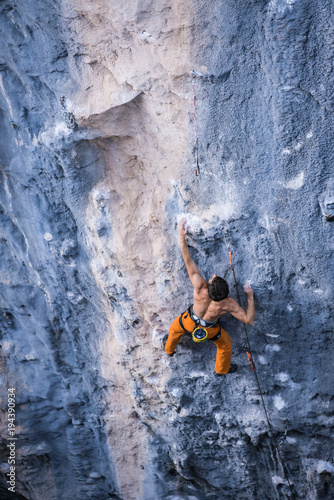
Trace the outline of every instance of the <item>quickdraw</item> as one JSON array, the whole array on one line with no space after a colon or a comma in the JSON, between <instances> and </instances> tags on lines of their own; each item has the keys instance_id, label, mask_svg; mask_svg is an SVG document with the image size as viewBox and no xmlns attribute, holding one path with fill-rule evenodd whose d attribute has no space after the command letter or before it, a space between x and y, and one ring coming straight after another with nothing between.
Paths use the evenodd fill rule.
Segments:
<instances>
[{"instance_id":1,"label":"quickdraw","mask_svg":"<svg viewBox=\"0 0 334 500\"><path fill-rule=\"evenodd\" d=\"M253 371L257 370L256 369L256 367L251 355L249 352L246 352L248 358L250 362L250 369Z\"/></svg>"}]
</instances>

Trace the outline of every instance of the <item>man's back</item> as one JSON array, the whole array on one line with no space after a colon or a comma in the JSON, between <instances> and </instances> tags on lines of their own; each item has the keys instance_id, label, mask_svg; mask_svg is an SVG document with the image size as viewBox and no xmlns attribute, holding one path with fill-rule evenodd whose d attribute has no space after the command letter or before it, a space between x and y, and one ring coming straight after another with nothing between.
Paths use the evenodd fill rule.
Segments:
<instances>
[{"instance_id":1,"label":"man's back","mask_svg":"<svg viewBox=\"0 0 334 500\"><path fill-rule=\"evenodd\" d=\"M224 299L220 302L216 302L211 299L208 292L208 287L206 283L199 291L194 290L194 302L193 309L195 314L204 320L210 322L214 322L218 320L221 316L225 314L231 310L231 301L234 299L228 298Z\"/></svg>"},{"instance_id":2,"label":"man's back","mask_svg":"<svg viewBox=\"0 0 334 500\"><path fill-rule=\"evenodd\" d=\"M178 224L181 251L190 280L194 288L194 303L192 307L192 312L188 309L174 320L170 328L168 338L165 345L165 350L168 355L174 355L176 346L184 333L193 334L193 341L202 342L206 339L212 341L217 347L215 370L216 374L223 375L231 372L231 361L232 345L230 337L217 321L221 316L229 312L236 318L247 324L252 324L254 320L255 310L254 306L253 291L248 283L243 287L247 297L247 308L246 312L233 298L228 297L229 289L227 282L216 274L207 282L201 275L197 266L191 257L188 245L185 239L188 229L185 225L186 219L181 219ZM200 324L202 332L197 331ZM203 330L207 332L203 338ZM196 333L201 336L195 337Z\"/></svg>"},{"instance_id":3,"label":"man's back","mask_svg":"<svg viewBox=\"0 0 334 500\"><path fill-rule=\"evenodd\" d=\"M238 319L248 324L253 324L255 312L253 297L253 291L249 284L244 285L244 290L247 296L247 312L232 298L226 296L228 293L228 287L226 281L214 274L208 283L201 275L197 266L191 258L189 249L185 237L188 230L185 226L186 219L181 219L178 224L178 228L180 239L181 252L186 265L189 277L194 288L194 313L202 319L211 322L218 320L220 316L229 312ZM224 282L226 288L223 294L215 294L215 296L209 295L209 287L217 280ZM227 297L223 299L219 301L219 297Z\"/></svg>"}]
</instances>

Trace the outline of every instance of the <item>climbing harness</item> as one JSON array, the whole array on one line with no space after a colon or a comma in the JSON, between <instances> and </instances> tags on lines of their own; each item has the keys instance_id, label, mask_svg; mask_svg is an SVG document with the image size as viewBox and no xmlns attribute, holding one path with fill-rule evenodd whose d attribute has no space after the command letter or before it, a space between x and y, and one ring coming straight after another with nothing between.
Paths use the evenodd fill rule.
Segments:
<instances>
[{"instance_id":1,"label":"climbing harness","mask_svg":"<svg viewBox=\"0 0 334 500\"><path fill-rule=\"evenodd\" d=\"M193 306L188 307L188 313L190 317L196 325L192 333L192 339L194 342L203 343L209 340L213 341L219 339L221 335L221 328L219 328L219 332L213 337L209 339L208 336L208 329L215 327L219 325L219 320L214 322L208 322L199 317L195 314L193 310Z\"/></svg>"},{"instance_id":2,"label":"climbing harness","mask_svg":"<svg viewBox=\"0 0 334 500\"><path fill-rule=\"evenodd\" d=\"M291 484L289 480L284 462L280 452L280 448L286 436L287 432L287 422L285 419L284 423L286 427L285 430L285 434L278 446L274 436L273 429L270 421L269 416L264 400L263 394L258 377L256 371L256 367L252 356L250 342L246 326L243 322L244 330L246 335L248 350L246 353L248 358L250 362L250 368L253 372L255 376L259 392L264 410L270 433L272 439L280 461L283 469L284 474L290 489L293 499L295 496ZM229 251L230 267L226 271L224 275L224 280L230 269L233 273L234 283L239 304L241 308L241 302L235 273L234 268L232 262L232 253L233 252ZM226 234L228 238L228 233L226 229Z\"/></svg>"},{"instance_id":3,"label":"climbing harness","mask_svg":"<svg viewBox=\"0 0 334 500\"><path fill-rule=\"evenodd\" d=\"M214 341L219 339L221 335L221 328L218 321L211 323L212 322L207 322L198 317L193 311L191 305L187 311L181 314L179 318L179 322L180 326L188 336L191 336L193 341L197 343L203 343L207 341L207 340ZM183 323L183 317L185 318L189 317L196 324L191 332L186 329ZM219 324L219 331L214 337L208 338L208 333L209 335L208 329L218 326ZM200 323L202 321L204 325Z\"/></svg>"},{"instance_id":4,"label":"climbing harness","mask_svg":"<svg viewBox=\"0 0 334 500\"><path fill-rule=\"evenodd\" d=\"M196 167L195 174L196 176L200 176L200 171L198 153L198 146L197 129L196 108L196 102L195 83L194 83L196 76L194 72L192 74L192 85L193 93L194 113L194 122L195 142L195 155Z\"/></svg>"}]
</instances>

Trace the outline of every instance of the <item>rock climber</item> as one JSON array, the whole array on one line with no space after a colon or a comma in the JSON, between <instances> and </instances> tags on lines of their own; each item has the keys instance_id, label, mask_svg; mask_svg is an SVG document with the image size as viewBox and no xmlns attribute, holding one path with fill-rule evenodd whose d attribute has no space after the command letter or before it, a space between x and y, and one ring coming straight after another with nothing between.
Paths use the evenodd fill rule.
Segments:
<instances>
[{"instance_id":1,"label":"rock climber","mask_svg":"<svg viewBox=\"0 0 334 500\"><path fill-rule=\"evenodd\" d=\"M189 248L186 241L188 230L186 226L186 219L182 218L177 225L180 239L181 251L189 277L194 288L194 304L188 310L177 317L171 326L165 348L166 353L171 356L175 353L175 349L181 337L185 333L190 334L195 342L213 341L217 348L215 371L217 375L223 375L236 371L238 365L231 365L232 342L229 336L219 323L219 319L228 312L241 321L250 325L254 323L255 312L253 291L249 283L243 286L247 297L247 308L246 312L233 298L228 297L229 289L227 282L222 278L214 274L208 282L202 277L195 263L191 258Z\"/></svg>"}]
</instances>

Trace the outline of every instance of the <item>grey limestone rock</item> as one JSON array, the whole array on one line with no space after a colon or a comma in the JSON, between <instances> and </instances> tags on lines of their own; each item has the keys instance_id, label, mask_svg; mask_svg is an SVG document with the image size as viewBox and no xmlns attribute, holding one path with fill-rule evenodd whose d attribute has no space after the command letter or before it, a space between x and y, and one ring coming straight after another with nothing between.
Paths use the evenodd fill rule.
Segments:
<instances>
[{"instance_id":1,"label":"grey limestone rock","mask_svg":"<svg viewBox=\"0 0 334 500\"><path fill-rule=\"evenodd\" d=\"M297 497L312 500L333 498L333 280L334 218L333 133L334 46L333 3L329 0L176 1L4 0L0 3L0 273L1 417L0 498L8 498L8 388L16 388L16 498L58 500L108 499L137 500L273 500L293 498L269 429L255 379L246 356L247 344L242 324L230 316L221 321L231 337L237 372L225 377L214 377L215 345L196 345L184 335L171 359L164 353L163 340L173 319L191 304L192 290L180 253L176 224L181 215L188 218L191 253L205 278L227 271L231 249L243 305L242 284L249 278L256 293L256 321L248 330L263 396L291 487ZM200 176L195 175L193 85L195 96ZM232 296L236 297L232 273L227 274Z\"/></svg>"}]
</instances>

